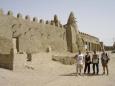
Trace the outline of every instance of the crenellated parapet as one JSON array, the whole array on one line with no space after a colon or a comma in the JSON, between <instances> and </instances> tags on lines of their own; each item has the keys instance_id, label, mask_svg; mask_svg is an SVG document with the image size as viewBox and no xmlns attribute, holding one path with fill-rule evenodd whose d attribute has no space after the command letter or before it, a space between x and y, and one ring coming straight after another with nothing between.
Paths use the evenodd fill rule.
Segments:
<instances>
[{"instance_id":1,"label":"crenellated parapet","mask_svg":"<svg viewBox=\"0 0 115 86\"><path fill-rule=\"evenodd\" d=\"M40 19L39 23L44 24L44 20L42 19Z\"/></svg>"},{"instance_id":2,"label":"crenellated parapet","mask_svg":"<svg viewBox=\"0 0 115 86\"><path fill-rule=\"evenodd\" d=\"M47 19L46 24L50 24L50 20L49 22Z\"/></svg>"},{"instance_id":3,"label":"crenellated parapet","mask_svg":"<svg viewBox=\"0 0 115 86\"><path fill-rule=\"evenodd\" d=\"M92 37L96 39L98 38L93 36L83 32L78 32L82 35Z\"/></svg>"},{"instance_id":4,"label":"crenellated parapet","mask_svg":"<svg viewBox=\"0 0 115 86\"><path fill-rule=\"evenodd\" d=\"M13 16L13 13L10 9L7 13L8 16Z\"/></svg>"},{"instance_id":5,"label":"crenellated parapet","mask_svg":"<svg viewBox=\"0 0 115 86\"><path fill-rule=\"evenodd\" d=\"M38 18L36 17L34 17L33 20L33 22L38 22Z\"/></svg>"},{"instance_id":6,"label":"crenellated parapet","mask_svg":"<svg viewBox=\"0 0 115 86\"><path fill-rule=\"evenodd\" d=\"M23 20L29 23L33 22L34 23L42 24L46 25L50 25L54 27L65 28L63 26L58 19L57 15L54 15L54 19L52 20L46 20L46 21L43 19L39 19L36 17L31 18L29 15L23 16L20 12L19 14L18 12L16 16L14 16L12 11L10 10L6 13L8 14L4 14L4 12L1 8L0 10L0 14L2 17L2 15L7 17L8 16L9 16L19 19Z\"/></svg>"},{"instance_id":7,"label":"crenellated parapet","mask_svg":"<svg viewBox=\"0 0 115 86\"><path fill-rule=\"evenodd\" d=\"M8 14L4 14L4 12L1 8L0 11L0 15L9 16L14 17L18 19L21 19L27 22L31 23L32 22L40 24L49 25L53 26L54 28L54 26L57 27L61 28L65 28L64 25L61 24L59 20L57 15L54 15L54 16L53 20L46 20L46 21L42 19L37 20L39 19L36 17L31 18L29 15L26 15L24 18L21 13L17 13L16 17L12 15L14 14L13 13L10 9L7 13ZM91 37L95 39L99 39L98 38L90 35L86 33L80 32L79 31L80 35ZM71 22L75 22L75 18L74 20L73 18L73 14L72 12L70 18L67 23L68 24L72 23ZM71 20L73 19L73 21Z\"/></svg>"},{"instance_id":8,"label":"crenellated parapet","mask_svg":"<svg viewBox=\"0 0 115 86\"><path fill-rule=\"evenodd\" d=\"M18 13L17 16L18 19L22 19L22 14L20 13Z\"/></svg>"},{"instance_id":9,"label":"crenellated parapet","mask_svg":"<svg viewBox=\"0 0 115 86\"><path fill-rule=\"evenodd\" d=\"M31 16L27 15L25 16L25 20L30 21L30 17Z\"/></svg>"},{"instance_id":10,"label":"crenellated parapet","mask_svg":"<svg viewBox=\"0 0 115 86\"><path fill-rule=\"evenodd\" d=\"M54 21L52 19L50 23L51 25L55 25Z\"/></svg>"},{"instance_id":11,"label":"crenellated parapet","mask_svg":"<svg viewBox=\"0 0 115 86\"><path fill-rule=\"evenodd\" d=\"M59 21L57 15L54 15L54 22L55 26L59 26Z\"/></svg>"},{"instance_id":12,"label":"crenellated parapet","mask_svg":"<svg viewBox=\"0 0 115 86\"><path fill-rule=\"evenodd\" d=\"M90 42L95 42L95 43L99 42L99 39L98 38L88 34L83 32L79 32L79 33L82 38L83 39Z\"/></svg>"}]
</instances>

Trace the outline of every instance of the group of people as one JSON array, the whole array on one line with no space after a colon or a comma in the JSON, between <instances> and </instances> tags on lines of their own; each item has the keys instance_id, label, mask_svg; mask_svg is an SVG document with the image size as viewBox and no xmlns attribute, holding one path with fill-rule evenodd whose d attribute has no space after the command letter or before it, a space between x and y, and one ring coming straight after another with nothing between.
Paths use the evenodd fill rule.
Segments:
<instances>
[{"instance_id":1,"label":"group of people","mask_svg":"<svg viewBox=\"0 0 115 86\"><path fill-rule=\"evenodd\" d=\"M105 69L107 73L108 76L109 72L108 67L108 63L110 59L108 55L105 51L104 49L102 52L100 57L99 59L99 55L96 53L95 49L94 51L92 57L88 51L87 50L86 55L83 55L80 50L79 52L75 57L77 63L76 66L76 72L78 76L78 74L81 75L82 73L83 67L84 69L84 74L87 74L85 73L90 74L91 74L90 67L92 63L93 74L92 72L93 75L97 74L98 76L99 72L99 60L101 60L101 62L103 69L103 74L105 74ZM85 68L84 66L85 63Z\"/></svg>"}]
</instances>

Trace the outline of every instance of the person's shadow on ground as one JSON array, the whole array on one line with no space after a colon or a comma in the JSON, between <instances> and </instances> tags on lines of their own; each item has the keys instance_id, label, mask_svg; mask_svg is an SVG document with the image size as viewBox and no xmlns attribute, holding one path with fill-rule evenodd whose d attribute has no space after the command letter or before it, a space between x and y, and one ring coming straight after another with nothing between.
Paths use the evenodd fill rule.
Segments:
<instances>
[{"instance_id":1,"label":"person's shadow on ground","mask_svg":"<svg viewBox=\"0 0 115 86\"><path fill-rule=\"evenodd\" d=\"M79 73L78 75L75 73L70 73L66 74L63 74L59 76L102 76L104 74L92 74L94 73L87 74L83 74L83 73L80 75Z\"/></svg>"}]
</instances>

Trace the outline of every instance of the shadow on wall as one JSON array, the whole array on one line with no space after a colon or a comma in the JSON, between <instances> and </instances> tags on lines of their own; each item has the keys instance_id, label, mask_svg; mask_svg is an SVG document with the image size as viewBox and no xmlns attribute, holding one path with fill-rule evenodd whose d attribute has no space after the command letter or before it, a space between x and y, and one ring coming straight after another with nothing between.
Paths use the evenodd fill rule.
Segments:
<instances>
[{"instance_id":1,"label":"shadow on wall","mask_svg":"<svg viewBox=\"0 0 115 86\"><path fill-rule=\"evenodd\" d=\"M0 68L3 68L13 70L13 55L11 54L0 54Z\"/></svg>"}]
</instances>

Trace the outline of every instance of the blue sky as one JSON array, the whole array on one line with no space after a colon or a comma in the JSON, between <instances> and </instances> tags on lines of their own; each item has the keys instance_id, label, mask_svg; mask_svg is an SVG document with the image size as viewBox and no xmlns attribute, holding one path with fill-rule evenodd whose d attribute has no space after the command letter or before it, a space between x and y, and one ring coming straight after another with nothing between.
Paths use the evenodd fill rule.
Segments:
<instances>
[{"instance_id":1,"label":"blue sky","mask_svg":"<svg viewBox=\"0 0 115 86\"><path fill-rule=\"evenodd\" d=\"M73 11L76 18L77 18L79 30L83 32L85 32L89 34L94 36L99 37L100 41L102 41L107 45L112 45L113 41L113 38L115 41L115 0L0 0L0 8L2 8L6 14L8 10L12 10L15 16L16 16L17 13L21 13L23 16L24 17L25 15L29 15L32 17L36 16L39 19L49 20L53 19L54 14L57 14L59 19L60 20L62 24L66 24L68 17L71 11Z\"/></svg>"}]
</instances>

